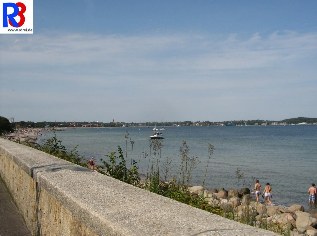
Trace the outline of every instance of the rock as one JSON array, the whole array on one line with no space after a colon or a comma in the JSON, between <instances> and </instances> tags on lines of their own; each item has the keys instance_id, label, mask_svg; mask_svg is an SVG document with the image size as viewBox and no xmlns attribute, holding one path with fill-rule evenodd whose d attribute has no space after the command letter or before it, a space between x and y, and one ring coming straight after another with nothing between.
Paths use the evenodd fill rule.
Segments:
<instances>
[{"instance_id":1,"label":"rock","mask_svg":"<svg viewBox=\"0 0 317 236\"><path fill-rule=\"evenodd\" d=\"M229 198L238 197L239 195L239 194L238 190L234 189L230 189L228 192L228 196Z\"/></svg>"},{"instance_id":2,"label":"rock","mask_svg":"<svg viewBox=\"0 0 317 236\"><path fill-rule=\"evenodd\" d=\"M226 212L233 212L233 207L232 203L231 203L226 199L221 199L220 203L220 207Z\"/></svg>"},{"instance_id":3,"label":"rock","mask_svg":"<svg viewBox=\"0 0 317 236\"><path fill-rule=\"evenodd\" d=\"M310 226L308 227L307 227L306 231L306 235L309 236L317 236L317 229L316 229L311 226Z\"/></svg>"},{"instance_id":4,"label":"rock","mask_svg":"<svg viewBox=\"0 0 317 236\"><path fill-rule=\"evenodd\" d=\"M262 215L267 213L267 210L265 205L260 203L259 202L256 206L256 211L257 209L258 214Z\"/></svg>"},{"instance_id":5,"label":"rock","mask_svg":"<svg viewBox=\"0 0 317 236\"><path fill-rule=\"evenodd\" d=\"M188 191L192 194L203 195L204 193L204 187L202 186L191 186L193 187L188 187Z\"/></svg>"},{"instance_id":6,"label":"rock","mask_svg":"<svg viewBox=\"0 0 317 236\"><path fill-rule=\"evenodd\" d=\"M315 218L317 218L317 208L313 209L311 209L310 212L311 216Z\"/></svg>"},{"instance_id":7,"label":"rock","mask_svg":"<svg viewBox=\"0 0 317 236\"><path fill-rule=\"evenodd\" d=\"M209 189L209 192L212 193L218 193L218 189Z\"/></svg>"},{"instance_id":8,"label":"rock","mask_svg":"<svg viewBox=\"0 0 317 236\"><path fill-rule=\"evenodd\" d=\"M241 205L241 202L239 198L237 197L233 197L229 199L229 203L231 203L234 208L239 207L237 206Z\"/></svg>"},{"instance_id":9,"label":"rock","mask_svg":"<svg viewBox=\"0 0 317 236\"><path fill-rule=\"evenodd\" d=\"M218 193L214 193L215 196L219 199L223 199L228 197L228 191L224 190L220 190Z\"/></svg>"},{"instance_id":10,"label":"rock","mask_svg":"<svg viewBox=\"0 0 317 236\"><path fill-rule=\"evenodd\" d=\"M284 206L278 206L278 211L282 213L295 213L291 211L290 211L288 207Z\"/></svg>"},{"instance_id":11,"label":"rock","mask_svg":"<svg viewBox=\"0 0 317 236\"><path fill-rule=\"evenodd\" d=\"M256 219L257 213L255 209L247 205L241 205L237 207L237 216L238 216L240 220L246 220L250 221L249 220L254 218L255 219Z\"/></svg>"},{"instance_id":12,"label":"rock","mask_svg":"<svg viewBox=\"0 0 317 236\"><path fill-rule=\"evenodd\" d=\"M208 190L204 190L203 196L206 198L214 198L214 193Z\"/></svg>"},{"instance_id":13,"label":"rock","mask_svg":"<svg viewBox=\"0 0 317 236\"><path fill-rule=\"evenodd\" d=\"M248 194L250 194L251 193L249 188L242 188L239 190L239 194L242 196Z\"/></svg>"},{"instance_id":14,"label":"rock","mask_svg":"<svg viewBox=\"0 0 317 236\"><path fill-rule=\"evenodd\" d=\"M299 233L297 230L294 230L290 232L290 236L303 236L304 234Z\"/></svg>"},{"instance_id":15,"label":"rock","mask_svg":"<svg viewBox=\"0 0 317 236\"><path fill-rule=\"evenodd\" d=\"M270 223L268 224L272 223L273 219L273 216L269 216L268 218L267 216L267 223Z\"/></svg>"},{"instance_id":16,"label":"rock","mask_svg":"<svg viewBox=\"0 0 317 236\"><path fill-rule=\"evenodd\" d=\"M264 217L262 216L264 215L260 214L256 216L256 221L258 222L262 222Z\"/></svg>"},{"instance_id":17,"label":"rock","mask_svg":"<svg viewBox=\"0 0 317 236\"><path fill-rule=\"evenodd\" d=\"M219 207L220 205L220 200L216 199L213 199L212 202L213 203L210 205L215 206Z\"/></svg>"},{"instance_id":18,"label":"rock","mask_svg":"<svg viewBox=\"0 0 317 236\"><path fill-rule=\"evenodd\" d=\"M226 204L228 204L229 201L226 199L221 199L220 202L221 205Z\"/></svg>"},{"instance_id":19,"label":"rock","mask_svg":"<svg viewBox=\"0 0 317 236\"><path fill-rule=\"evenodd\" d=\"M242 205L249 205L251 201L251 195L249 194L245 194L247 195L243 195L241 202Z\"/></svg>"},{"instance_id":20,"label":"rock","mask_svg":"<svg viewBox=\"0 0 317 236\"><path fill-rule=\"evenodd\" d=\"M290 213L281 213L283 214L274 215L275 219L275 221L284 231L291 230L296 226L296 222L292 214Z\"/></svg>"},{"instance_id":21,"label":"rock","mask_svg":"<svg viewBox=\"0 0 317 236\"><path fill-rule=\"evenodd\" d=\"M299 233L304 233L309 226L313 226L313 225L317 224L317 219L311 216L309 213L305 212L297 211L296 213L295 211L296 217L296 227Z\"/></svg>"},{"instance_id":22,"label":"rock","mask_svg":"<svg viewBox=\"0 0 317 236\"><path fill-rule=\"evenodd\" d=\"M237 212L236 212L238 217L241 219L242 216L245 215L246 209L248 206L245 206L241 205L237 207Z\"/></svg>"},{"instance_id":23,"label":"rock","mask_svg":"<svg viewBox=\"0 0 317 236\"><path fill-rule=\"evenodd\" d=\"M304 207L299 204L294 204L288 207L282 206L268 206L252 200L249 188L243 188L239 190L231 189L227 191L224 188L220 189L213 189L207 190L200 186L188 187L190 193L204 196L210 205L216 207L221 207L223 211L231 214L232 212L236 216L238 220L255 223L256 226L260 227L268 224L272 224L292 236L300 236L302 235L317 236L317 219L313 213L317 215L317 211L308 213L304 211ZM243 196L240 199L239 196Z\"/></svg>"},{"instance_id":24,"label":"rock","mask_svg":"<svg viewBox=\"0 0 317 236\"><path fill-rule=\"evenodd\" d=\"M210 198L208 198L210 197L206 198L206 202L207 200L208 204L214 207L219 207L220 205L220 200L213 198L214 197Z\"/></svg>"},{"instance_id":25,"label":"rock","mask_svg":"<svg viewBox=\"0 0 317 236\"><path fill-rule=\"evenodd\" d=\"M205 197L205 199L209 205L212 205L213 198L207 197Z\"/></svg>"},{"instance_id":26,"label":"rock","mask_svg":"<svg viewBox=\"0 0 317 236\"><path fill-rule=\"evenodd\" d=\"M296 204L294 204L289 207L288 208L289 211L291 212L302 211L303 212L304 211L304 207L302 205Z\"/></svg>"},{"instance_id":27,"label":"rock","mask_svg":"<svg viewBox=\"0 0 317 236\"><path fill-rule=\"evenodd\" d=\"M268 215L271 216L281 213L280 212L278 209L278 206L266 206L267 212Z\"/></svg>"}]
</instances>

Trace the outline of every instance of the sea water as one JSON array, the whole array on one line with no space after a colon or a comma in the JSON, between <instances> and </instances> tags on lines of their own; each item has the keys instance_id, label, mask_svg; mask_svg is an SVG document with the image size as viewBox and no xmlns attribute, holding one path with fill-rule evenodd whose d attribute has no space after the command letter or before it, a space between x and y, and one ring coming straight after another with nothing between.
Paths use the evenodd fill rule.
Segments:
<instances>
[{"instance_id":1,"label":"sea water","mask_svg":"<svg viewBox=\"0 0 317 236\"><path fill-rule=\"evenodd\" d=\"M150 147L150 136L153 132L151 127L93 128L68 128L63 131L56 132L56 135L69 150L76 147L80 155L87 159L93 155L100 164L100 159L108 160L106 155L114 151L120 146L127 157L127 163L136 162L139 167L139 172L144 174L149 173L154 156L159 159L162 175L167 174L168 178L179 177L180 169L180 148L185 140L189 148L189 156L197 160L196 166L191 173L191 185L203 185L207 188L238 188L246 186L252 189L255 179L259 179L263 189L267 181L272 185L273 203L287 205L298 203L307 206L308 198L307 190L311 183L317 183L317 126L302 126L267 126L187 127L165 127L163 134L165 138L162 142L160 156L156 155ZM210 144L215 148L212 154L207 151ZM52 132L42 135L42 140L51 136Z\"/></svg>"}]
</instances>

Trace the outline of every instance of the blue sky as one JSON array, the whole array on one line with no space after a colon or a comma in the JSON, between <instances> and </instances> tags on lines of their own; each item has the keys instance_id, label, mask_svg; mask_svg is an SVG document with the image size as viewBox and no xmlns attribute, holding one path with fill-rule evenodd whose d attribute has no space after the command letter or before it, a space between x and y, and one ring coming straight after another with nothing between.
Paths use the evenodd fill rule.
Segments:
<instances>
[{"instance_id":1,"label":"blue sky","mask_svg":"<svg viewBox=\"0 0 317 236\"><path fill-rule=\"evenodd\" d=\"M158 1L149 0L129 1L86 0L50 1L42 1L34 0L34 35L0 35L0 115L17 120L46 121L118 121L158 121L207 120L214 121L248 119L262 119L277 120L300 116L317 117L317 1L313 0L245 1L213 0L179 1L174 0Z\"/></svg>"}]
</instances>

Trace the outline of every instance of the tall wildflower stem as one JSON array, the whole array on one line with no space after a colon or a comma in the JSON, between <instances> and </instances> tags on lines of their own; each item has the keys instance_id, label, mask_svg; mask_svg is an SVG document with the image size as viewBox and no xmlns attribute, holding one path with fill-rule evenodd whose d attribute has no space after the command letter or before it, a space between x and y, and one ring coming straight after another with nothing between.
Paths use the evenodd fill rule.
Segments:
<instances>
[{"instance_id":1,"label":"tall wildflower stem","mask_svg":"<svg viewBox=\"0 0 317 236\"><path fill-rule=\"evenodd\" d=\"M213 155L215 149L214 145L213 145L209 143L208 146L208 158L205 170L203 182L203 186L205 186L205 182L207 177L207 173L209 169L209 167L210 161Z\"/></svg>"}]
</instances>

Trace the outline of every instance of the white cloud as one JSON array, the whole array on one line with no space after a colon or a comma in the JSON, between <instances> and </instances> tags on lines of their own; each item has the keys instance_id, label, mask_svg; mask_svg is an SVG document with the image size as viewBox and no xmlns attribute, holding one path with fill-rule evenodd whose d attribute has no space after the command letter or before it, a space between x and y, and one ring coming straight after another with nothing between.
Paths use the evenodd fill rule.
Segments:
<instances>
[{"instance_id":1,"label":"white cloud","mask_svg":"<svg viewBox=\"0 0 317 236\"><path fill-rule=\"evenodd\" d=\"M302 35L291 32L287 32L282 34L274 33L265 38L257 33L253 35L248 39L237 39L237 36L230 36L226 39L213 39L212 36L190 35L156 35L134 36L99 35L81 35L77 34L61 35L46 35L23 39L16 38L12 44L12 38L1 38L1 57L7 59L0 62L3 66L12 63L26 65L58 65L62 66L81 65L108 65L115 66L119 68L123 65L129 69L134 68L138 70L143 70L148 67L156 67L161 66L165 69L170 69L181 70L185 68L190 69L220 70L227 69L241 69L259 67L265 67L274 63L279 63L289 57L295 58L309 54L316 55L317 45L317 34L306 34Z\"/></svg>"},{"instance_id":2,"label":"white cloud","mask_svg":"<svg viewBox=\"0 0 317 236\"><path fill-rule=\"evenodd\" d=\"M255 91L273 88L275 98L260 98L262 102L272 104L274 99L279 99L279 92L289 88L288 96L291 96L291 84L298 82L300 87L307 87L302 81L313 81L311 86L316 87L316 69L313 65L317 55L317 33L276 32L266 36L256 33L247 38L241 38L234 34L222 39L207 35L187 35L183 34L165 35L142 35L136 36L71 34L57 35L34 35L30 37L0 37L0 59L1 97L7 97L6 101L1 99L2 107L18 106L19 101L27 101L31 110L32 104L44 104L64 106L70 108L73 104L73 110L81 109L81 105L101 104L105 101L111 101L109 112L122 113L122 117L132 112L131 108L121 109L128 101L144 108L138 108L138 113L148 113L153 102L148 99L156 94L164 97L160 110L168 107L178 119L188 107L192 109L190 117L208 115L202 107L215 101L219 104L223 103L230 107L235 107L237 103L246 102L248 96L257 96L249 90ZM221 105L212 105L221 112L228 113L221 110ZM159 103L160 99L155 98L153 103ZM310 92L304 96L312 97ZM134 114L135 120L140 114Z\"/></svg>"}]
</instances>

